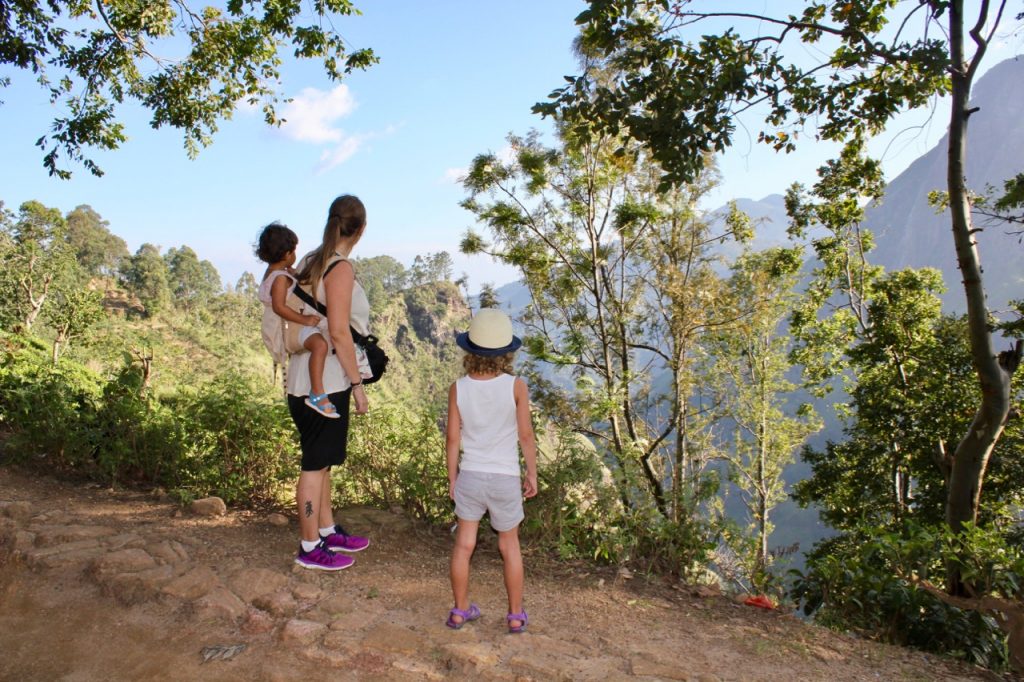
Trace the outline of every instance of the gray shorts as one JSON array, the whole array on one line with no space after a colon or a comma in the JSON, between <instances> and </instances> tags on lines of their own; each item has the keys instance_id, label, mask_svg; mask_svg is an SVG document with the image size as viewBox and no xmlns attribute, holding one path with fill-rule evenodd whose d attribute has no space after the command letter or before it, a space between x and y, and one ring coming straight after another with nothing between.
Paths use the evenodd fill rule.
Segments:
<instances>
[{"instance_id":1,"label":"gray shorts","mask_svg":"<svg viewBox=\"0 0 1024 682\"><path fill-rule=\"evenodd\" d=\"M468 521L479 521L485 512L489 513L491 527L498 532L509 531L516 527L524 518L521 483L520 476L472 471L460 471L454 487L455 513L458 518Z\"/></svg>"}]
</instances>

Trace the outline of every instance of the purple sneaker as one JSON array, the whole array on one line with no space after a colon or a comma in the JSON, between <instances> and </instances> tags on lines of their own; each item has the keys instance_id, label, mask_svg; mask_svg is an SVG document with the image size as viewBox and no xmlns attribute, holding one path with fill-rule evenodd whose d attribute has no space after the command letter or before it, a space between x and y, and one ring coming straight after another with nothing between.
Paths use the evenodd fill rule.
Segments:
<instances>
[{"instance_id":1,"label":"purple sneaker","mask_svg":"<svg viewBox=\"0 0 1024 682\"><path fill-rule=\"evenodd\" d=\"M300 544L299 551L295 559L295 563L305 568L317 570L332 571L338 571L347 568L353 564L354 560L350 557L339 555L327 550L325 542L321 541L312 551L304 552Z\"/></svg>"},{"instance_id":2,"label":"purple sneaker","mask_svg":"<svg viewBox=\"0 0 1024 682\"><path fill-rule=\"evenodd\" d=\"M361 551L369 545L369 540L365 537L348 534L340 524L336 524L334 528L334 532L326 536L321 537L322 545L327 549L333 552L356 552Z\"/></svg>"}]
</instances>

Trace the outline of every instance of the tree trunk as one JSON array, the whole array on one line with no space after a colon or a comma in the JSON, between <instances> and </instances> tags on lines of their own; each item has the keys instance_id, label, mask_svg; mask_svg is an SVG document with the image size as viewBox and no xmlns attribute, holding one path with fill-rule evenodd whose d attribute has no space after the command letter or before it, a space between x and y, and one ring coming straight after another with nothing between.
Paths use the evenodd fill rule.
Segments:
<instances>
[{"instance_id":1,"label":"tree trunk","mask_svg":"<svg viewBox=\"0 0 1024 682\"><path fill-rule=\"evenodd\" d=\"M994 350L988 323L981 267L971 224L970 201L966 188L965 167L967 148L968 105L974 72L964 59L964 21L962 0L950 4L950 29L952 96L949 135L947 184L954 241L966 299L970 349L981 390L980 403L969 430L959 443L953 455L947 502L947 522L954 532L961 530L965 524L976 520L984 474L991 453L1003 430L1010 406L1010 378L1017 363L1001 363ZM952 595L964 591L952 556L947 567L947 588Z\"/></svg>"}]
</instances>

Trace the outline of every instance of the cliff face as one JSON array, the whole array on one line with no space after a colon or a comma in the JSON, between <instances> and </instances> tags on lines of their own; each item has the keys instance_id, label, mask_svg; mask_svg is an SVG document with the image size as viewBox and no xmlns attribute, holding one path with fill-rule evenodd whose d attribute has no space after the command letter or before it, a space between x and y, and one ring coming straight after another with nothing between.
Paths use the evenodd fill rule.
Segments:
<instances>
[{"instance_id":1,"label":"cliff face","mask_svg":"<svg viewBox=\"0 0 1024 682\"><path fill-rule=\"evenodd\" d=\"M443 405L447 399L448 386L460 375L462 354L454 342L454 333L467 329L470 313L470 309L456 286L450 282L439 282L418 286L393 294L379 312L375 311L372 327L392 361L389 367L387 377L378 384L377 392L386 398L400 401L409 408L419 405Z\"/></svg>"},{"instance_id":2,"label":"cliff face","mask_svg":"<svg viewBox=\"0 0 1024 682\"><path fill-rule=\"evenodd\" d=\"M945 309L956 312L964 311L962 278L957 267L949 211L937 213L927 200L929 192L946 190L946 160L948 136L944 136L934 147L888 184L883 202L867 211L866 224L876 235L877 247L870 257L872 261L891 269L931 266L941 269L948 290L944 297ZM974 193L983 194L990 185L1001 191L1004 182L1024 170L1024 116L1024 59L1009 59L995 66L978 79L970 105L979 109L971 115L966 168L967 185ZM975 228L982 228L976 235L990 309L1004 308L1008 299L1024 297L1024 248L1018 236L1008 234L1011 227L974 215Z\"/></svg>"}]
</instances>

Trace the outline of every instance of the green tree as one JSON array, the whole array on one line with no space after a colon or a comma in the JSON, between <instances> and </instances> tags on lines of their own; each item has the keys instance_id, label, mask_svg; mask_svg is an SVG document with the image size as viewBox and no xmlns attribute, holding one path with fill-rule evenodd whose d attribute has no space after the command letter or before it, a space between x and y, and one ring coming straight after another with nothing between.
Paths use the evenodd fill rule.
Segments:
<instances>
[{"instance_id":1,"label":"green tree","mask_svg":"<svg viewBox=\"0 0 1024 682\"><path fill-rule=\"evenodd\" d=\"M803 259L801 249L774 248L763 252L743 254L734 267L728 294L735 307L735 323L714 332L709 347L713 360L707 375L715 386L715 395L732 435L732 447L725 452L731 481L739 490L750 521L749 528L732 544L747 568L747 577L756 589L765 591L771 560L768 543L772 529L771 512L786 497L783 470L790 464L807 437L821 426L810 405L790 406L786 403L797 387L786 378L793 368L789 358L789 338L781 329L797 299L796 288Z\"/></svg>"},{"instance_id":2,"label":"green tree","mask_svg":"<svg viewBox=\"0 0 1024 682\"><path fill-rule=\"evenodd\" d=\"M780 150L794 150L803 127L814 126L817 137L859 146L903 110L927 105L934 96L950 96L947 190L954 249L962 273L972 356L978 383L976 415L952 453L946 516L954 532L977 519L986 468L1010 411L1010 379L1020 362L1024 343L1004 353L995 353L980 265L975 247L965 169L970 94L973 81L1003 16L1005 2L977 4L969 15L962 0L928 0L918 3L894 3L889 0L807 2L801 14L773 15L730 11L697 2L596 0L579 16L585 45L614 62L619 77L612 81L586 74L573 80L538 110L585 122L588 130L622 132L641 142L666 171L665 184L685 182L701 171L703 155L731 146L738 114L761 104L767 112L758 138ZM749 36L736 29L708 30L694 43L683 34L712 21L752 25ZM821 61L807 65L787 56L807 53L797 42L813 46ZM952 563L948 587L955 592L965 591ZM908 32L911 20L925 29L913 36Z\"/></svg>"},{"instance_id":3,"label":"green tree","mask_svg":"<svg viewBox=\"0 0 1024 682\"><path fill-rule=\"evenodd\" d=\"M46 319L56 333L52 344L52 360L56 365L62 351L68 347L73 339L82 337L89 329L104 317L101 292L85 289L73 289L69 291L58 291L53 303L47 307Z\"/></svg>"},{"instance_id":4,"label":"green tree","mask_svg":"<svg viewBox=\"0 0 1024 682\"><path fill-rule=\"evenodd\" d=\"M358 279L366 291L372 309L378 309L384 306L388 300L406 287L408 283L408 274L405 267L398 261L390 256L382 255L368 258L356 258L354 263Z\"/></svg>"},{"instance_id":5,"label":"green tree","mask_svg":"<svg viewBox=\"0 0 1024 682\"><path fill-rule=\"evenodd\" d=\"M230 119L240 104L261 105L267 124L280 124L276 108L281 89L280 70L283 50L298 58L319 60L331 81L377 62L370 49L350 50L332 23L332 16L358 14L350 0L323 0L309 5L293 0L270 0L264 3L244 3L238 0L206 6L180 0L157 0L141 3L130 0L107 0L95 3L80 0L64 3L23 0L0 7L0 62L8 73L30 72L64 112L36 144L45 152L44 164L51 174L68 179L67 162L82 163L93 174L102 175L101 169L86 155L87 148L116 149L126 138L125 126L117 120L117 107L131 101L151 111L151 127L171 126L184 131L186 152L192 157L209 142L222 119ZM0 87L7 87L13 76L0 77Z\"/></svg>"},{"instance_id":6,"label":"green tree","mask_svg":"<svg viewBox=\"0 0 1024 682\"><path fill-rule=\"evenodd\" d=\"M147 243L142 245L130 259L122 274L128 289L139 298L149 317L165 309L171 304L171 294L168 267L157 246Z\"/></svg>"},{"instance_id":7,"label":"green tree","mask_svg":"<svg viewBox=\"0 0 1024 682\"><path fill-rule=\"evenodd\" d=\"M88 205L80 205L66 215L68 240L80 265L88 274L112 276L116 274L122 261L130 255L124 240L108 231L109 222L105 220Z\"/></svg>"},{"instance_id":8,"label":"green tree","mask_svg":"<svg viewBox=\"0 0 1024 682\"><path fill-rule=\"evenodd\" d=\"M164 258L167 264L168 282L175 304L187 310L195 310L211 300L221 289L221 281L215 266L207 260L200 260L193 249L187 246L169 249Z\"/></svg>"},{"instance_id":9,"label":"green tree","mask_svg":"<svg viewBox=\"0 0 1024 682\"><path fill-rule=\"evenodd\" d=\"M479 308L497 308L501 305L495 289L493 283L482 283L479 295Z\"/></svg>"},{"instance_id":10,"label":"green tree","mask_svg":"<svg viewBox=\"0 0 1024 682\"><path fill-rule=\"evenodd\" d=\"M66 222L58 209L49 208L36 201L22 203L16 218L5 211L3 221L4 237L0 244L4 265L2 278L3 290L0 295L5 326L29 332L57 289L77 285L77 270L73 255L66 239Z\"/></svg>"}]
</instances>

